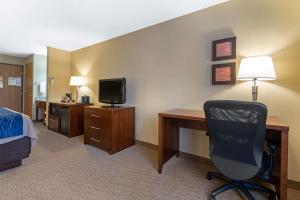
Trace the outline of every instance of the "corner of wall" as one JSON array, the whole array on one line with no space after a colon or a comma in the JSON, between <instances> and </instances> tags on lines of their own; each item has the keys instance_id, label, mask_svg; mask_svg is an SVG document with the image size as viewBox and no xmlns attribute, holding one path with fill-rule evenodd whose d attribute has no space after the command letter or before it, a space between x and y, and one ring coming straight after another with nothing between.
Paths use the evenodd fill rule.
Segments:
<instances>
[{"instance_id":1,"label":"corner of wall","mask_svg":"<svg viewBox=\"0 0 300 200\"><path fill-rule=\"evenodd\" d=\"M47 69L48 77L47 86L48 90L47 93L47 97L48 101L60 101L62 96L64 96L66 92L70 92L69 82L71 71L71 52L58 49L50 47L48 47L47 50L48 51L47 55ZM52 80L50 83L50 79Z\"/></svg>"}]
</instances>

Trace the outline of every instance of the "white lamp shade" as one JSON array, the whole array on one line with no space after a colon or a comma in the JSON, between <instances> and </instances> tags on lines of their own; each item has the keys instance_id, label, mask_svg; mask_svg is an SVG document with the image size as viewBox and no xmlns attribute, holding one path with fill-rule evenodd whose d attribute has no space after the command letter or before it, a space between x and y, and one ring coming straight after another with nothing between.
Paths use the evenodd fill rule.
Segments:
<instances>
[{"instance_id":1,"label":"white lamp shade","mask_svg":"<svg viewBox=\"0 0 300 200\"><path fill-rule=\"evenodd\" d=\"M276 78L276 74L274 69L274 65L271 57L269 56L255 56L257 57L252 57L242 58L237 79L242 80L251 80L255 79L260 80L275 80Z\"/></svg>"},{"instance_id":2,"label":"white lamp shade","mask_svg":"<svg viewBox=\"0 0 300 200\"><path fill-rule=\"evenodd\" d=\"M81 76L72 76L70 80L70 86L84 86L86 83L85 79Z\"/></svg>"}]
</instances>

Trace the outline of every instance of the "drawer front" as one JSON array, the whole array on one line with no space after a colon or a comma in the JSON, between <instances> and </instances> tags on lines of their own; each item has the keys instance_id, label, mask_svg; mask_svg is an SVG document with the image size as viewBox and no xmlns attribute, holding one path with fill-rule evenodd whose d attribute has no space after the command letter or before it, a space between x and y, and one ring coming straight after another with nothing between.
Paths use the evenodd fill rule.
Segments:
<instances>
[{"instance_id":1,"label":"drawer front","mask_svg":"<svg viewBox=\"0 0 300 200\"><path fill-rule=\"evenodd\" d=\"M110 120L95 120L85 119L84 124L85 129L90 129L90 130L95 132L96 131L101 132L106 131L110 131L111 129L111 125Z\"/></svg>"},{"instance_id":2,"label":"drawer front","mask_svg":"<svg viewBox=\"0 0 300 200\"><path fill-rule=\"evenodd\" d=\"M106 150L111 150L111 140L108 133L102 132L102 133L91 131L91 129L87 129L89 130L85 130L84 138L85 142L86 143L90 144L99 148Z\"/></svg>"},{"instance_id":3,"label":"drawer front","mask_svg":"<svg viewBox=\"0 0 300 200\"><path fill-rule=\"evenodd\" d=\"M85 115L85 117L90 119L93 120L110 120L110 114L111 114L110 112L101 110L95 109L86 108L84 111Z\"/></svg>"},{"instance_id":4,"label":"drawer front","mask_svg":"<svg viewBox=\"0 0 300 200\"><path fill-rule=\"evenodd\" d=\"M97 126L93 126L93 125L90 126L86 125L85 128L85 134L90 135L96 137L100 138L99 137L111 138L111 133L109 129L98 128Z\"/></svg>"},{"instance_id":5,"label":"drawer front","mask_svg":"<svg viewBox=\"0 0 300 200\"><path fill-rule=\"evenodd\" d=\"M84 116L85 121L84 123L86 128L91 128L97 130L103 130L107 131L111 129L111 121L110 112L103 112L96 110L89 109L85 109L85 114L84 112L85 118Z\"/></svg>"}]
</instances>

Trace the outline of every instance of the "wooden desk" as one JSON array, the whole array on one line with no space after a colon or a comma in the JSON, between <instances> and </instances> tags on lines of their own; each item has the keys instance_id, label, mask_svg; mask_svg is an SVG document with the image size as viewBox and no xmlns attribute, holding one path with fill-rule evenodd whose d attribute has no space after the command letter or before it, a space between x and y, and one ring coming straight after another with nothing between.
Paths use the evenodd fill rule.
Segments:
<instances>
[{"instance_id":1,"label":"wooden desk","mask_svg":"<svg viewBox=\"0 0 300 200\"><path fill-rule=\"evenodd\" d=\"M45 117L46 105L46 101L44 100L37 100L35 101L36 109L36 121L44 121ZM42 109L43 113L42 117L43 115L43 118L41 119L39 119L39 109Z\"/></svg>"},{"instance_id":2,"label":"wooden desk","mask_svg":"<svg viewBox=\"0 0 300 200\"><path fill-rule=\"evenodd\" d=\"M162 171L163 165L172 157L175 155L179 156L179 127L188 128L198 130L207 130L206 125L206 121L204 112L200 110L175 109L165 112L159 114L159 149L158 172L161 173ZM278 171L274 170L274 177L272 177L271 182L275 185L279 200L287 200L287 184L288 150L288 135L289 127L285 124L277 117L269 116L267 119L267 129L266 140L271 139L278 141L280 148L279 157L274 164L278 167Z\"/></svg>"}]
</instances>

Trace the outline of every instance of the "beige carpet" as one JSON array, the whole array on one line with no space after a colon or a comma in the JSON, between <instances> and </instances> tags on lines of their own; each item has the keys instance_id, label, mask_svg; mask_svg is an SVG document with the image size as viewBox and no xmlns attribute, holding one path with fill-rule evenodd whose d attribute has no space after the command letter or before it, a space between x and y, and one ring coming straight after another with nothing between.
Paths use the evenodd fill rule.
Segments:
<instances>
[{"instance_id":1,"label":"beige carpet","mask_svg":"<svg viewBox=\"0 0 300 200\"><path fill-rule=\"evenodd\" d=\"M36 125L40 132L39 137L39 143L32 150L31 156L23 162L23 166L0 174L0 199L5 200L117 200L206 200L211 190L223 183L216 179L211 181L205 180L205 174L211 167L181 158L172 158L164 168L163 172L160 176L156 171L157 151L138 145L111 156L105 152L90 146L83 145L83 137L78 137L70 139L56 133L46 130L40 125ZM245 199L234 191L230 191L221 195L218 199L223 200L234 200ZM289 199L300 199L300 192L293 190L289 190ZM260 194L256 194L257 199L265 199Z\"/></svg>"}]
</instances>

